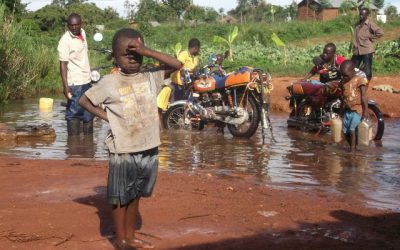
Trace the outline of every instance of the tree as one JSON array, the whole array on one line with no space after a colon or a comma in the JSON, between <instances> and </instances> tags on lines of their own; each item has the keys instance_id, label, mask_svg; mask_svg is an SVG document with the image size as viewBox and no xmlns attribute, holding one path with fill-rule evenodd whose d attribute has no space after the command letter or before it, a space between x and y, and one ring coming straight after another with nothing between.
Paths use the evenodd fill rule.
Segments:
<instances>
[{"instance_id":1,"label":"tree","mask_svg":"<svg viewBox=\"0 0 400 250\"><path fill-rule=\"evenodd\" d=\"M219 8L218 13L219 11L220 16L223 16L224 14L224 10L225 12L224 8Z\"/></svg>"},{"instance_id":2,"label":"tree","mask_svg":"<svg viewBox=\"0 0 400 250\"><path fill-rule=\"evenodd\" d=\"M18 15L26 13L26 8L27 4L23 4L22 5L21 0L0 0L0 5L4 4L6 8L6 12L9 13L14 13L17 15Z\"/></svg>"},{"instance_id":3,"label":"tree","mask_svg":"<svg viewBox=\"0 0 400 250\"><path fill-rule=\"evenodd\" d=\"M162 3L170 7L174 10L176 14L177 20L180 20L183 14L191 4L191 0L162 0Z\"/></svg>"},{"instance_id":4,"label":"tree","mask_svg":"<svg viewBox=\"0 0 400 250\"><path fill-rule=\"evenodd\" d=\"M134 16L135 16L135 20L140 21L144 21L148 22L149 21L156 20L155 16L157 15L157 11L158 3L154 0L140 0L138 6L137 5L137 10Z\"/></svg>"},{"instance_id":5,"label":"tree","mask_svg":"<svg viewBox=\"0 0 400 250\"><path fill-rule=\"evenodd\" d=\"M195 5L190 5L184 15L184 19L186 20L199 21L203 21L205 20L206 12L205 8Z\"/></svg>"},{"instance_id":6,"label":"tree","mask_svg":"<svg viewBox=\"0 0 400 250\"><path fill-rule=\"evenodd\" d=\"M373 0L373 4L379 9L382 9L384 6L384 0Z\"/></svg>"},{"instance_id":7,"label":"tree","mask_svg":"<svg viewBox=\"0 0 400 250\"><path fill-rule=\"evenodd\" d=\"M61 7L66 7L67 3L67 0L52 0L51 6L52 5L57 5Z\"/></svg>"},{"instance_id":8,"label":"tree","mask_svg":"<svg viewBox=\"0 0 400 250\"><path fill-rule=\"evenodd\" d=\"M389 19L395 19L393 18L397 17L398 12L396 6L390 5L388 5L384 11L384 13L388 18Z\"/></svg>"},{"instance_id":9,"label":"tree","mask_svg":"<svg viewBox=\"0 0 400 250\"><path fill-rule=\"evenodd\" d=\"M209 22L214 22L218 19L219 15L219 14L215 9L208 7L206 7L205 10L205 17L204 21Z\"/></svg>"},{"instance_id":10,"label":"tree","mask_svg":"<svg viewBox=\"0 0 400 250\"><path fill-rule=\"evenodd\" d=\"M127 19L130 20L134 19L136 6L135 4L131 4L129 0L126 0L124 3L124 11Z\"/></svg>"},{"instance_id":11,"label":"tree","mask_svg":"<svg viewBox=\"0 0 400 250\"><path fill-rule=\"evenodd\" d=\"M357 9L357 3L355 1L351 0L346 0L344 1L343 1L339 8L339 11L344 14L346 14L350 13L351 10L356 9Z\"/></svg>"},{"instance_id":12,"label":"tree","mask_svg":"<svg viewBox=\"0 0 400 250\"><path fill-rule=\"evenodd\" d=\"M330 1L331 0L319 0L319 2L322 10L323 9L332 7L332 5Z\"/></svg>"},{"instance_id":13,"label":"tree","mask_svg":"<svg viewBox=\"0 0 400 250\"><path fill-rule=\"evenodd\" d=\"M169 17L174 15L173 11L170 7L160 3L156 0L140 0L138 5L137 6L137 10L135 14L134 13L135 20L143 22L153 21L162 22L166 21Z\"/></svg>"},{"instance_id":14,"label":"tree","mask_svg":"<svg viewBox=\"0 0 400 250\"><path fill-rule=\"evenodd\" d=\"M295 0L293 0L291 4L287 7L288 15L292 21L293 20L297 17L297 15L298 11L297 4Z\"/></svg>"}]
</instances>

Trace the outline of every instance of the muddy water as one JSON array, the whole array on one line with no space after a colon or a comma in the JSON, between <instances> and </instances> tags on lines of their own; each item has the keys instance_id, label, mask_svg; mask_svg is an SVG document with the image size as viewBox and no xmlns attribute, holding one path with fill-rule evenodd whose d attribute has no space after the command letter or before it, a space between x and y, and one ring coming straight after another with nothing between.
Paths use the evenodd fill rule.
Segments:
<instances>
[{"instance_id":1,"label":"muddy water","mask_svg":"<svg viewBox=\"0 0 400 250\"><path fill-rule=\"evenodd\" d=\"M163 131L162 136L162 145L160 149L160 166L163 170L192 173L201 172L225 178L240 179L281 188L295 189L324 190L335 193L349 195L374 207L391 209L400 211L400 152L400 145L397 141L400 133L400 120L386 120L385 133L382 142L361 148L356 154L347 153L345 144L332 144L329 135L316 136L310 133L286 128L286 114L273 114L271 118L277 143L268 139L266 144L262 145L260 130L252 139L235 139L226 130L224 134L217 133L214 127L206 127L202 132L176 131ZM38 108L38 100L27 100L22 102L13 102L0 109L0 121L10 126L35 125L42 123L50 123L56 131L57 136L55 140L47 140L0 142L0 154L8 154L26 158L49 158L53 159L86 158L107 159L107 152L103 142L109 126L99 120L95 120L95 132L93 137L68 138L66 134L66 123L64 119L64 108L61 104L61 100L55 100L54 111L50 113L39 113Z\"/></svg>"}]
</instances>

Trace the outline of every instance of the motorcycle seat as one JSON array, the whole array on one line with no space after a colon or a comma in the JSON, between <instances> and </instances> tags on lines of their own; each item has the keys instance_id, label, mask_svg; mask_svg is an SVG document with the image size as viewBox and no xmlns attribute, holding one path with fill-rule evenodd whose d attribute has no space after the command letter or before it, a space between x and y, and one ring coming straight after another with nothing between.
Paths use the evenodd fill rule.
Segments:
<instances>
[{"instance_id":1,"label":"motorcycle seat","mask_svg":"<svg viewBox=\"0 0 400 250\"><path fill-rule=\"evenodd\" d=\"M194 82L194 88L196 92L205 92L212 91L217 89L221 89L238 85L247 84L250 80L251 76L252 68L248 67L241 67L238 71L229 74L225 76L214 75L209 77L204 77L199 79Z\"/></svg>"},{"instance_id":2,"label":"motorcycle seat","mask_svg":"<svg viewBox=\"0 0 400 250\"><path fill-rule=\"evenodd\" d=\"M301 81L293 83L293 94L298 95L304 95L313 96L320 95L324 86L323 84L315 84L311 82L307 81Z\"/></svg>"}]
</instances>

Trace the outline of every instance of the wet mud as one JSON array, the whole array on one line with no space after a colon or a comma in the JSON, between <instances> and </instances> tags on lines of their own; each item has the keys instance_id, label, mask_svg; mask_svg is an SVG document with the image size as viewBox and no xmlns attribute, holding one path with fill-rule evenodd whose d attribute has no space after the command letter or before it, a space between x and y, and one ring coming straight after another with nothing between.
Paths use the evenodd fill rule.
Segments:
<instances>
[{"instance_id":1,"label":"wet mud","mask_svg":"<svg viewBox=\"0 0 400 250\"><path fill-rule=\"evenodd\" d=\"M266 185L253 183L244 176L233 178L221 178L209 173L195 173L185 174L160 171L153 197L141 200L140 217L137 224L138 236L155 244L158 249L397 249L400 243L399 230L400 214L392 211L367 208L350 196L328 193L318 188L311 190L277 190ZM0 249L113 249L114 234L110 214L110 208L105 202L107 161L69 160L31 160L0 157L0 186L2 193L0 200Z\"/></svg>"},{"instance_id":2,"label":"wet mud","mask_svg":"<svg viewBox=\"0 0 400 250\"><path fill-rule=\"evenodd\" d=\"M286 124L288 105L284 98L287 94L286 87L296 78L276 78L274 84L271 120L277 142L272 142L270 134L264 146L259 131L250 139L233 138L226 130L224 134L218 133L215 127L210 126L201 131L163 131L160 149L160 171L153 197L141 201L141 215L137 226L139 236L154 243L160 249L398 249L400 245L400 203L398 192L400 185L400 149L397 138L400 131L400 120L387 118L383 140L362 148L355 154L347 153L347 143L333 144L329 134L316 135L306 131L288 129ZM49 140L0 140L0 245L1 249L113 249L114 234L110 214L110 207L105 203L107 171L107 151L103 142L108 128L106 124L96 120L94 136L90 137L67 137L64 110L60 100L55 100L54 112L38 113L37 100L25 100L0 109L1 121L11 127L48 123L55 129L56 137ZM376 100L387 117L400 117L400 109L398 95L369 89L369 97ZM400 77L373 78L371 85L390 84L395 88L400 88Z\"/></svg>"}]
</instances>

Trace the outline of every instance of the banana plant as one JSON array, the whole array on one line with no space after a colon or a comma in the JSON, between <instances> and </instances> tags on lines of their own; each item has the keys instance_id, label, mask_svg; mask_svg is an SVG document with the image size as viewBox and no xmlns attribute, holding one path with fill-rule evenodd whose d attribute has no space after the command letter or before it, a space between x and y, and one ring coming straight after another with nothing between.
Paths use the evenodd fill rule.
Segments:
<instances>
[{"instance_id":1,"label":"banana plant","mask_svg":"<svg viewBox=\"0 0 400 250\"><path fill-rule=\"evenodd\" d=\"M288 59L287 54L288 54L287 52L287 48L285 43L274 33L271 36L271 40L273 40L275 44L279 47L283 47L284 53L283 59L284 65L286 68Z\"/></svg>"},{"instance_id":2,"label":"banana plant","mask_svg":"<svg viewBox=\"0 0 400 250\"><path fill-rule=\"evenodd\" d=\"M350 27L351 33L351 39L349 45L348 52L347 50L348 54L349 56L352 52L353 47L355 40L355 34L354 29L351 25Z\"/></svg>"},{"instance_id":3,"label":"banana plant","mask_svg":"<svg viewBox=\"0 0 400 250\"><path fill-rule=\"evenodd\" d=\"M220 36L216 35L213 38L213 42L216 43L223 43L227 45L228 47L228 54L227 56L229 61L233 61L233 51L232 47L233 43L236 38L238 34L238 28L236 25L230 34L229 33L228 39L226 39Z\"/></svg>"}]
</instances>

